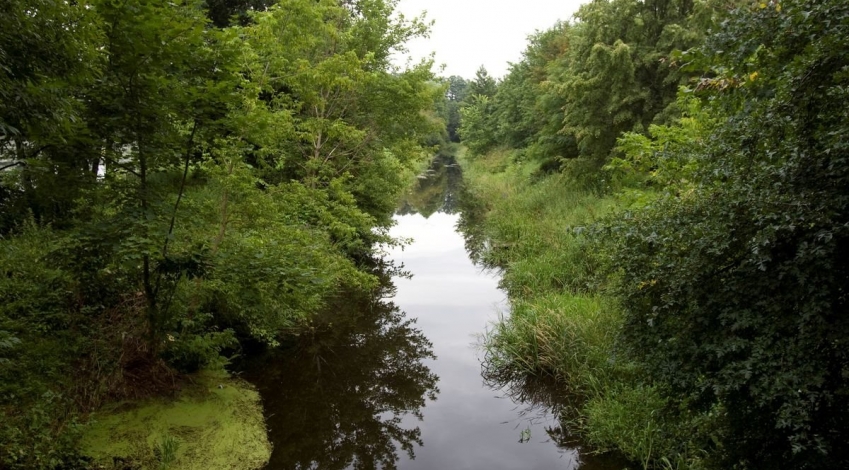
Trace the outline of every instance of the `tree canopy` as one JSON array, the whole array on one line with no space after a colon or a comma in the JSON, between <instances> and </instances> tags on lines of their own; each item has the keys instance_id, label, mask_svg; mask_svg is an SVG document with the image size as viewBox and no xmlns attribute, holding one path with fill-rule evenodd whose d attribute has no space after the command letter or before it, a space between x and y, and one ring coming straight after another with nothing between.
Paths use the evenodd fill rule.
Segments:
<instances>
[{"instance_id":1,"label":"tree canopy","mask_svg":"<svg viewBox=\"0 0 849 470\"><path fill-rule=\"evenodd\" d=\"M580 7L572 22L563 22L531 36L521 61L512 65L508 74L501 83L482 85L486 78L478 73L479 88L487 93L478 92L473 84L469 94L486 96L486 104L479 100L469 107L461 127L466 145L479 154L497 146L526 150L531 158L556 165L559 160L581 158L597 168L604 164L616 145L616 140L621 133L629 131L643 132L652 123L663 123L675 116L675 97L679 85L685 83L689 74L672 65L672 52L689 48L699 44L709 23L711 2L663 0L595 0Z\"/></svg>"},{"instance_id":2,"label":"tree canopy","mask_svg":"<svg viewBox=\"0 0 849 470\"><path fill-rule=\"evenodd\" d=\"M696 411L721 410L727 433L721 437L729 465L745 463L748 468L788 465L797 468L840 468L847 463L846 449L847 347L849 324L846 317L847 255L847 130L849 126L846 89L849 11L843 2L784 1L737 9L692 61L716 72L701 80L707 115L722 117L699 136L669 153L654 152L658 168L675 159L691 167L686 185L669 185L655 202L616 225L622 236L615 261L624 272L619 292L628 314L625 333L633 353L644 360L652 375L686 397Z\"/></svg>"}]
</instances>

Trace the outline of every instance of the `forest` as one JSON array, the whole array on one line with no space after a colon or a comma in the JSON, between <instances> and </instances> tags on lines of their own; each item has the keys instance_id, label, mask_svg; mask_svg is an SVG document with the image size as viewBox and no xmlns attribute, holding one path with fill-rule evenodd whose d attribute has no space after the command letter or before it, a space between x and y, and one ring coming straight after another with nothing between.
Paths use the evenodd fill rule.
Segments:
<instances>
[{"instance_id":1,"label":"forest","mask_svg":"<svg viewBox=\"0 0 849 470\"><path fill-rule=\"evenodd\" d=\"M492 77L483 66L474 77L439 77L431 58L398 66L392 59L410 40L428 36L427 19L396 14L397 0L9 0L0 19L0 469L98 469L83 447L91 415L112 405L173 396L201 381L203 371L221 371L233 357L275 350L305 331L315 337L314 318L352 291L350 305L388 288L378 272L380 246L403 244L389 235L400 196L434 155L458 154L468 195L459 227L476 262L499 272L510 309L482 338L484 380L516 389L544 377L561 391L560 423L597 452L618 452L643 469L849 469L849 3L841 0L591 0L572 17L529 35L525 52L504 77ZM363 369L385 357L430 357L426 339L389 307L364 314L388 325L398 352L367 343L335 368ZM406 365L413 394L398 399L416 404L436 387L437 377L413 363ZM290 394L308 399L319 377L286 383ZM335 425L330 415L316 426L315 441L332 440ZM337 336L355 336L346 325L364 321L337 314ZM294 448L283 460L310 466L309 456ZM155 448L157 468L166 468L166 440ZM393 428L405 450L418 438ZM394 443L378 442L388 455Z\"/></svg>"}]
</instances>

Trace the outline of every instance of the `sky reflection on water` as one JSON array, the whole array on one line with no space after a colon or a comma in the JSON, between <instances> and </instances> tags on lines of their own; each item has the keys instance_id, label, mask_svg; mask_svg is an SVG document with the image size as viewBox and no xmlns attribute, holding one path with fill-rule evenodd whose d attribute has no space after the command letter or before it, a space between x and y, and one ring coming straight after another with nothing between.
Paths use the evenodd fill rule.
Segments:
<instances>
[{"instance_id":1,"label":"sky reflection on water","mask_svg":"<svg viewBox=\"0 0 849 470\"><path fill-rule=\"evenodd\" d=\"M415 461L402 456L399 469L568 469L577 467L577 452L553 445L545 427L558 427L557 419L543 410L523 416L524 406L515 404L498 391L489 389L481 378L477 336L507 308L506 296L498 287L498 276L473 264L466 253L463 237L454 230L460 215L439 212L425 218L417 214L396 216L397 225L391 230L394 236L415 238L411 245L389 251L388 257L414 275L411 279L395 278L397 292L392 300L411 318L415 318L417 326L432 343L436 360L425 361L439 379L440 395L436 401L426 403L419 424L423 446L417 449ZM530 430L528 442L519 442L524 430Z\"/></svg>"}]
</instances>

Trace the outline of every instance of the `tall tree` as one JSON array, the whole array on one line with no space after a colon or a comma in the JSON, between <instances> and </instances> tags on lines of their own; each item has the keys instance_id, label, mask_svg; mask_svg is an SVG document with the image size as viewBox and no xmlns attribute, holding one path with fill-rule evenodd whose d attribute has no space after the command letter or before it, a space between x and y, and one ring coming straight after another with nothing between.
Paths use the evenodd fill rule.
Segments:
<instances>
[{"instance_id":1,"label":"tall tree","mask_svg":"<svg viewBox=\"0 0 849 470\"><path fill-rule=\"evenodd\" d=\"M494 98L498 90L498 84L494 78L489 75L485 68L481 66L476 73L475 79L469 82L467 99L461 109L461 124L459 132L464 143L474 154L482 154L498 144L497 123L495 119L495 108Z\"/></svg>"},{"instance_id":2,"label":"tall tree","mask_svg":"<svg viewBox=\"0 0 849 470\"><path fill-rule=\"evenodd\" d=\"M672 66L670 54L675 50L685 50L698 44L705 31L690 24L695 3L690 0L596 0L581 7L576 14L577 23L570 51L557 65L559 88L566 101L563 132L575 135L581 155L602 162L607 158L621 133L634 130L642 133L657 118L663 123L665 108L675 102L676 90L686 76Z\"/></svg>"},{"instance_id":3,"label":"tall tree","mask_svg":"<svg viewBox=\"0 0 849 470\"><path fill-rule=\"evenodd\" d=\"M459 142L460 138L459 133L460 122L461 118L460 113L460 108L465 101L469 92L469 82L458 76L450 76L447 80L448 87L446 93L447 104L446 105L446 127L448 134L449 140L453 142Z\"/></svg>"},{"instance_id":4,"label":"tall tree","mask_svg":"<svg viewBox=\"0 0 849 470\"><path fill-rule=\"evenodd\" d=\"M473 96L477 95L481 96L485 96L490 98L494 97L497 91L497 82L487 71L483 65L476 72L474 80L470 81L468 87L468 95Z\"/></svg>"},{"instance_id":5,"label":"tall tree","mask_svg":"<svg viewBox=\"0 0 849 470\"><path fill-rule=\"evenodd\" d=\"M0 283L0 468L51 468L72 463L75 412L91 412L108 399L136 397L173 386L173 371L189 372L220 362L221 351L243 337L273 347L283 335L302 327L341 286L370 290L375 277L357 267L387 235L395 202L407 174L425 154L421 144L441 123L428 115L442 90L434 81L429 60L404 69L393 66L389 59L408 39L426 33L426 23L394 16L395 0L282 0L266 10L260 3L225 1L225 10L239 13L237 25L220 29L225 19L210 12L202 1L94 0L87 2L12 2L0 19Z\"/></svg>"}]
</instances>

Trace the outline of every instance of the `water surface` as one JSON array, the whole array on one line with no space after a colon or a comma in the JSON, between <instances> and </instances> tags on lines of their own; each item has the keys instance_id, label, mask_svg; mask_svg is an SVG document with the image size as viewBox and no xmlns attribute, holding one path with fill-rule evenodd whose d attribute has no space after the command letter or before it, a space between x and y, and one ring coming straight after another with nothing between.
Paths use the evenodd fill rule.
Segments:
<instances>
[{"instance_id":1,"label":"water surface","mask_svg":"<svg viewBox=\"0 0 849 470\"><path fill-rule=\"evenodd\" d=\"M426 219L418 214L396 216L397 225L392 232L395 236L414 237L414 242L403 249L392 250L389 255L393 261L400 262L414 275L411 279L395 279L397 292L393 300L411 318L417 318L417 325L433 344L436 359L427 360L426 364L439 378L440 393L437 400L426 404L419 427L424 446L416 450L416 459L401 458L399 469L575 469L578 461L577 450L556 446L548 432L558 430L558 421L546 411L515 403L502 392L488 388L481 376L480 352L477 347L477 338L507 307L504 293L498 289L498 276L473 265L465 249L465 240L455 229L460 215L439 212Z\"/></svg>"},{"instance_id":2,"label":"water surface","mask_svg":"<svg viewBox=\"0 0 849 470\"><path fill-rule=\"evenodd\" d=\"M622 468L621 461L596 459L580 453L562 431L545 394L514 384L488 385L482 376L479 337L502 314L510 314L504 292L498 289L498 274L474 265L465 246L479 242L468 229L471 217L463 217L466 237L457 229L461 216L458 208L475 206L460 203L462 174L451 158L437 158L400 205L392 235L413 240L407 246L388 249L374 271L384 280L382 287L371 293L347 293L336 299L308 332L290 340L275 356L263 358L247 367L244 376L257 385L262 396L274 451L267 469L343 469L398 468L406 470L427 469L562 469L605 470Z\"/></svg>"}]
</instances>

